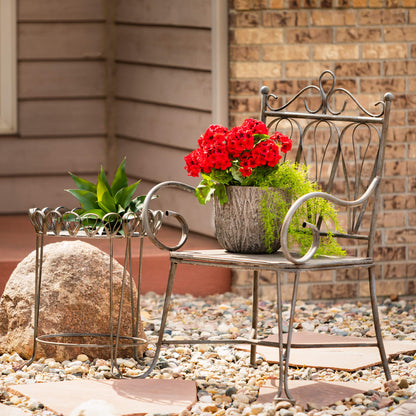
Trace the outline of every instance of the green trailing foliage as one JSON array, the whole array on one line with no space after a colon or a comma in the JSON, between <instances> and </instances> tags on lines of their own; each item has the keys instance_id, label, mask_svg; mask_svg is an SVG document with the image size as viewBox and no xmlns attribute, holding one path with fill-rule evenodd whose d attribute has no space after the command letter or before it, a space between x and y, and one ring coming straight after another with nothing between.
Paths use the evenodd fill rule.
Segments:
<instances>
[{"instance_id":1,"label":"green trailing foliage","mask_svg":"<svg viewBox=\"0 0 416 416\"><path fill-rule=\"evenodd\" d=\"M76 211L80 215L90 213L95 214L102 218L109 213L116 213L122 216L126 213L130 212L135 213L141 209L144 203L145 195L138 196L133 198L140 180L129 186L125 169L126 158L124 158L117 170L110 186L102 165L96 184L79 177L70 172L70 174L78 189L69 189L65 191L71 193L79 202L82 208Z\"/></svg>"},{"instance_id":2,"label":"green trailing foliage","mask_svg":"<svg viewBox=\"0 0 416 416\"><path fill-rule=\"evenodd\" d=\"M320 191L319 186L309 180L306 167L298 166L289 162L284 162L278 169L268 176L259 185L264 188L278 188L287 193L287 198L283 198L279 193L270 191L266 192L261 204L262 219L265 231L265 244L270 247L275 239L280 219L283 220L293 201L306 194L312 192ZM289 227L288 244L292 247L298 247L301 254L305 254L312 244L312 232L309 228L305 228L301 225L306 221L316 226L321 220L321 229L325 229L327 235L321 237L321 243L315 256L326 255L345 255L345 252L337 242L332 232L343 232L337 215L337 211L332 203L322 198L312 198L303 204L294 215Z\"/></svg>"}]
</instances>

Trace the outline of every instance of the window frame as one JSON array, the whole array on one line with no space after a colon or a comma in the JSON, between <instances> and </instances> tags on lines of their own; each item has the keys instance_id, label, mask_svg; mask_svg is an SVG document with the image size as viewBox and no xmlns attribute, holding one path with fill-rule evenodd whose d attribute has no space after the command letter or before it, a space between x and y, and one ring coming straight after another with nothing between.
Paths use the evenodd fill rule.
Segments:
<instances>
[{"instance_id":1,"label":"window frame","mask_svg":"<svg viewBox=\"0 0 416 416\"><path fill-rule=\"evenodd\" d=\"M0 49L1 53L0 66L0 135L15 133L17 132L17 23L16 0L0 0Z\"/></svg>"}]
</instances>

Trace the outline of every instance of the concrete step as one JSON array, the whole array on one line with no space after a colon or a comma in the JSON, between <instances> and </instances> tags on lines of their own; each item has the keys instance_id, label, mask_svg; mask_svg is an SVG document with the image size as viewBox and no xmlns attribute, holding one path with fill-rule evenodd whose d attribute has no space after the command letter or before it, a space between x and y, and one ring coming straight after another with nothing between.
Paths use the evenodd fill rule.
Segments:
<instances>
[{"instance_id":1,"label":"concrete step","mask_svg":"<svg viewBox=\"0 0 416 416\"><path fill-rule=\"evenodd\" d=\"M33 227L27 215L0 215L0 294L2 294L5 286L11 274L19 262L35 249L36 237ZM205 296L218 293L223 293L230 290L230 271L226 269L207 267L183 265L178 265L173 292L179 294L191 294L195 296ZM146 293L150 291L163 294L165 290L170 266L169 253L156 247L149 239L145 238L143 242L143 255L141 293ZM219 248L218 243L215 239L190 232L188 240L183 247L183 250ZM166 244L176 244L180 237L180 231L172 227L163 227L157 237ZM133 275L137 283L140 243L140 239L132 239L132 253ZM117 240L114 244L114 256L123 265L125 245L124 240ZM96 239L90 238L85 240L109 254L109 242L105 239ZM45 240L45 245L69 238L47 236Z\"/></svg>"}]
</instances>

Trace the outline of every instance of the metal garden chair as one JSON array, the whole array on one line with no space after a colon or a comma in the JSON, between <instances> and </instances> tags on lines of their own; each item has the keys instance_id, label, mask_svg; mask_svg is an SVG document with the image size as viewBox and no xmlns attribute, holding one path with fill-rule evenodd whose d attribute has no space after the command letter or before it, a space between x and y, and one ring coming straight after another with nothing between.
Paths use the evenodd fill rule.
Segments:
<instances>
[{"instance_id":1,"label":"metal garden chair","mask_svg":"<svg viewBox=\"0 0 416 416\"><path fill-rule=\"evenodd\" d=\"M280 369L278 398L284 392L289 399L293 400L287 385L290 348L304 345L291 345L298 285L302 272L308 271L331 270L342 272L352 269L367 269L371 303L376 337L376 343L343 343L341 337L339 343L308 346L313 348L371 346L378 348L386 378L391 379L386 353L384 348L378 311L375 281L376 262L374 255L377 213L379 208L380 190L392 94L386 93L383 100L375 103L375 111L371 112L364 108L348 90L337 87L335 75L329 71L324 71L320 76L318 85L306 86L285 103L279 103L276 96L271 95L267 86L261 87L261 120L267 124L269 131L278 130L292 138L296 155L295 161L309 166L309 177L320 183L322 191L305 195L293 203L283 222L280 233L281 248L276 254L258 255L235 254L220 250L176 251L186 242L188 227L181 214L165 212L176 217L182 227L182 238L176 247L167 247L152 234L146 213L153 195L165 187L194 192L195 188L182 183L171 181L158 184L148 193L144 206L143 218L145 230L153 242L161 248L169 250L171 267L167 286L155 361L147 374L154 368L162 344L166 342L190 344L201 343L251 343L251 360L254 364L257 345L278 346ZM177 264L189 264L253 270L252 339L219 340L202 340L164 341L163 336ZM292 253L288 246L288 229L294 214L307 200L318 197L323 198L344 209L343 223L346 231L335 235L340 242L345 242L348 255L339 257L313 257L325 232L318 221L316 226L305 222L304 227L311 229L313 234L313 243L308 252L301 257ZM257 315L259 270L270 270L277 273L277 303L279 338L278 343L257 339ZM287 342L283 342L282 319L281 273L294 273L294 279ZM351 244L358 241L357 247Z\"/></svg>"}]
</instances>

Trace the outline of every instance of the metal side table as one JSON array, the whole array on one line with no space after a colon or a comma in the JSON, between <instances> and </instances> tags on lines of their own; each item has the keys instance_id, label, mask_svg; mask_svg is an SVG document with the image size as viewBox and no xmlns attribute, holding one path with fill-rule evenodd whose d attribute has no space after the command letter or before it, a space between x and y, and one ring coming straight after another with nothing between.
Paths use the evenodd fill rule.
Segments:
<instances>
[{"instance_id":1,"label":"metal side table","mask_svg":"<svg viewBox=\"0 0 416 416\"><path fill-rule=\"evenodd\" d=\"M119 214L113 213L108 214L102 219L94 214L77 215L76 210L69 210L63 207L59 207L55 209L47 208L40 209L34 208L29 210L29 217L36 233L35 297L34 314L34 336L32 357L24 364L29 365L35 360L38 343L63 346L98 348L110 348L111 374L115 377L121 377L121 372L116 363L118 348L133 348L135 357L137 360L137 346L148 343L145 339L138 337L138 333L140 318L140 291L142 267L143 245L143 240L146 236L141 219L141 213L128 213L121 217ZM92 239L107 239L109 243L110 258L109 265L109 303L110 313L108 334L90 333L63 333L39 335L39 317L44 241L44 236L81 238ZM118 318L116 327L112 320L114 304L113 291L113 250L114 240L126 239L126 244ZM122 307L127 276L129 270L130 279L132 330L132 336L121 336L120 332ZM140 250L138 280L138 289L136 303L136 313L134 310L131 245L131 238L140 238ZM159 211L147 211L148 223L154 234L161 228L163 214ZM71 337L108 338L110 342L103 344L86 344L70 342ZM65 340L69 338L68 342L53 340L59 337Z\"/></svg>"}]
</instances>

